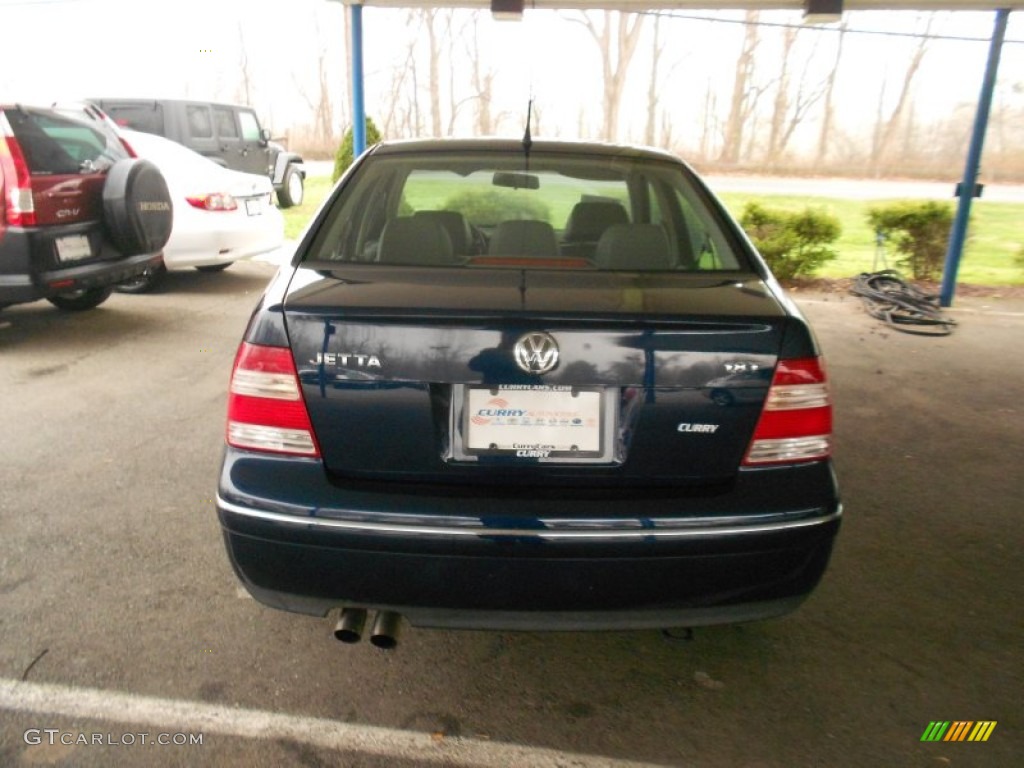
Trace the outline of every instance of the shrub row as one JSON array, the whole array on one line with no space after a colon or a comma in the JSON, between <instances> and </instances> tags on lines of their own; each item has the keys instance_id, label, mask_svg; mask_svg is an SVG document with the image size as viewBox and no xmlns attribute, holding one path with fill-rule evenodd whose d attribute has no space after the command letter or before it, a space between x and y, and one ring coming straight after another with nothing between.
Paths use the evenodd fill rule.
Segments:
<instances>
[{"instance_id":1,"label":"shrub row","mask_svg":"<svg viewBox=\"0 0 1024 768\"><path fill-rule=\"evenodd\" d=\"M838 219L822 210L808 208L796 213L765 208L754 202L746 206L740 220L742 226L778 278L783 279L812 275L822 264L836 257L836 252L828 246L839 238L841 231ZM947 249L953 214L951 206L932 201L902 201L868 209L868 220L881 242L891 244L898 254L896 264L917 280L934 280L941 275Z\"/></svg>"}]
</instances>

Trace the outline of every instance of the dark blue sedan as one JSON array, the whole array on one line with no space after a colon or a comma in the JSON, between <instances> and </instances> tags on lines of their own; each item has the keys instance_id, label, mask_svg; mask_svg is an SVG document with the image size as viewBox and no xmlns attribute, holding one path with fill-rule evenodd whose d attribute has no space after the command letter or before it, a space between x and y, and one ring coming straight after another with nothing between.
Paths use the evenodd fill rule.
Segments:
<instances>
[{"instance_id":1,"label":"dark blue sedan","mask_svg":"<svg viewBox=\"0 0 1024 768\"><path fill-rule=\"evenodd\" d=\"M269 607L334 618L339 639L357 641L373 612L372 641L393 646L401 618L415 626L481 629L574 630L684 627L770 618L793 610L811 593L826 568L842 514L831 462L832 409L823 361L811 330L733 220L686 164L660 151L586 143L451 140L384 143L365 153L339 183L307 231L291 264L278 271L250 320L233 367L217 506L231 562L248 591Z\"/></svg>"}]
</instances>

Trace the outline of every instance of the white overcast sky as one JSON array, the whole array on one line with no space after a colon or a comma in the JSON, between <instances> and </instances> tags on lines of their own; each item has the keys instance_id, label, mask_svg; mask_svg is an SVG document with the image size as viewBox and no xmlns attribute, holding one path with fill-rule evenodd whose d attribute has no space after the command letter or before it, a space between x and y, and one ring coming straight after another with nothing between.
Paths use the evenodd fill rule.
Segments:
<instances>
[{"instance_id":1,"label":"white overcast sky","mask_svg":"<svg viewBox=\"0 0 1024 768\"><path fill-rule=\"evenodd\" d=\"M306 96L316 94L317 55L328 49L332 81L347 94L344 79L342 5L320 0L0 0L0 100L48 101L93 96L187 97L234 100L243 38L253 80L253 101L264 120L280 130L293 121L308 121ZM563 135L573 134L582 105L592 104L593 122L599 120L600 72L596 50L580 25L566 21L571 12L528 11L523 23L496 23L482 13L480 32L493 67L497 70L501 109L518 110L533 93L548 123L561 122ZM664 101L674 100L691 113L704 104L709 82L717 85L722 104L727 98L742 29L739 25L688 20L678 27L665 61L676 65L662 89ZM843 80L847 121L871 122L886 71L891 73L890 94L895 91L913 41L874 35L848 37ZM978 97L988 43L935 41L921 74L918 107L922 114L947 112ZM408 38L402 10L365 8L364 19L368 111L372 116L389 88L396 63L405 61ZM993 28L993 13L942 14L934 32L989 39ZM915 29L915 13L847 13L849 24L856 28L895 32ZM1024 83L1024 44L1007 44L1000 72L1000 84ZM638 111L645 95L647 64L637 62L631 90ZM1008 38L1024 41L1024 14L1011 14ZM765 14L768 20L798 21L799 14ZM823 61L834 37L825 31L822 35ZM711 12L686 11L687 16L713 16ZM742 14L734 12L721 17L736 19Z\"/></svg>"}]
</instances>

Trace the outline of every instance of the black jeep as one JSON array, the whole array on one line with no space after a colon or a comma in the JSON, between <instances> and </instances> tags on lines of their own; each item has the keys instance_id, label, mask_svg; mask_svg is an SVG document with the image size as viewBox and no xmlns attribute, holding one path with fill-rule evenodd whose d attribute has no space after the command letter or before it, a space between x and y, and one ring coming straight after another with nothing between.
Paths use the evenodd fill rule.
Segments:
<instances>
[{"instance_id":1,"label":"black jeep","mask_svg":"<svg viewBox=\"0 0 1024 768\"><path fill-rule=\"evenodd\" d=\"M163 136L178 142L228 168L253 173L267 174L272 179L280 208L285 208L302 204L305 174L302 157L271 140L270 132L261 126L254 110L246 106L198 101L162 99L114 98L93 98L92 102L98 105L120 126Z\"/></svg>"}]
</instances>

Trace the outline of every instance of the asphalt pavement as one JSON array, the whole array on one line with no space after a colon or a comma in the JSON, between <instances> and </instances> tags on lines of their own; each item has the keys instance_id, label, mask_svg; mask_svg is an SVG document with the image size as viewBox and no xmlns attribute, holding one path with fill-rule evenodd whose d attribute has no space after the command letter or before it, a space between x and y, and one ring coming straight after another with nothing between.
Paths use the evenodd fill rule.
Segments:
<instances>
[{"instance_id":1,"label":"asphalt pavement","mask_svg":"<svg viewBox=\"0 0 1024 768\"><path fill-rule=\"evenodd\" d=\"M1024 301L959 297L954 334L939 339L899 333L866 316L857 297L840 294L794 294L814 324L827 358L836 404L836 466L846 511L832 563L817 591L796 613L774 621L697 630L691 640L654 631L577 634L450 632L406 628L395 651L335 642L330 621L272 611L244 597L225 555L213 504L230 365L246 320L274 267L243 262L220 274L172 273L156 295L116 296L96 311L69 315L40 302L0 311L0 766L604 766L649 765L721 768L1012 766L1024 755L1022 495ZM933 722L995 722L985 741L921 741Z\"/></svg>"}]
</instances>

